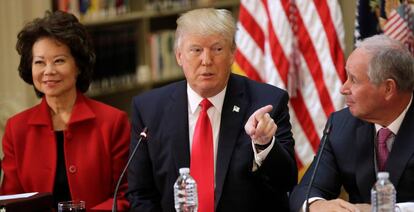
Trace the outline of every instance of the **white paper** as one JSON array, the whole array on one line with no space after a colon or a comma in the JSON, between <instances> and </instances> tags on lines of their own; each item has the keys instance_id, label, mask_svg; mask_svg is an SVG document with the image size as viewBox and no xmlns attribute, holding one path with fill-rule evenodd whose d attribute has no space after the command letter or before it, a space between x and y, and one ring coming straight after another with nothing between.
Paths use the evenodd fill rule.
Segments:
<instances>
[{"instance_id":1,"label":"white paper","mask_svg":"<svg viewBox=\"0 0 414 212\"><path fill-rule=\"evenodd\" d=\"M7 200L12 199L25 198L30 197L37 194L39 192L32 192L30 193L25 193L10 195L0 195L0 200Z\"/></svg>"},{"instance_id":2,"label":"white paper","mask_svg":"<svg viewBox=\"0 0 414 212\"><path fill-rule=\"evenodd\" d=\"M414 202L406 202L402 203L397 203L396 206L396 211L401 212L413 212L414 210Z\"/></svg>"}]
</instances>

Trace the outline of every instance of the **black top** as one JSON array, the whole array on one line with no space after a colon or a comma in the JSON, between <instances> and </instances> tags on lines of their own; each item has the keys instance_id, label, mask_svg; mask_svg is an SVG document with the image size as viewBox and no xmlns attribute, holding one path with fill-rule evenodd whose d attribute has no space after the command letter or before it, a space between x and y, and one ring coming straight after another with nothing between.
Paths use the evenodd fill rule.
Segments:
<instances>
[{"instance_id":1,"label":"black top","mask_svg":"<svg viewBox=\"0 0 414 212\"><path fill-rule=\"evenodd\" d=\"M64 152L64 136L63 131L55 131L56 140L57 144L57 161L56 172L53 190L53 195L55 203L55 207L57 207L57 203L63 201L67 201L71 200L70 190L69 187L67 178L65 161Z\"/></svg>"}]
</instances>

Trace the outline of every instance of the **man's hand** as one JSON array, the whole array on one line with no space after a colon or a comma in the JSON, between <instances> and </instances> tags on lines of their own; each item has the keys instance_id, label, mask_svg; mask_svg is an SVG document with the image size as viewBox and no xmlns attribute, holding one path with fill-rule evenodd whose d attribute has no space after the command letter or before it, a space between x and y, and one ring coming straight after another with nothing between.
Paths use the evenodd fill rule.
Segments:
<instances>
[{"instance_id":1,"label":"man's hand","mask_svg":"<svg viewBox=\"0 0 414 212\"><path fill-rule=\"evenodd\" d=\"M371 205L369 204L355 204L356 207L362 212L371 212L372 208L371 210Z\"/></svg>"},{"instance_id":2,"label":"man's hand","mask_svg":"<svg viewBox=\"0 0 414 212\"><path fill-rule=\"evenodd\" d=\"M259 109L252 114L248 120L245 126L245 130L247 134L251 137L255 144L264 145L268 144L272 139L273 135L274 136L277 129L277 126L272 118L270 117L269 112L273 109L272 105L268 105Z\"/></svg>"},{"instance_id":3,"label":"man's hand","mask_svg":"<svg viewBox=\"0 0 414 212\"><path fill-rule=\"evenodd\" d=\"M367 212L371 211L371 206L367 204L353 204L341 199L336 199L332 200L318 200L310 204L309 211L312 212L326 212L330 211L341 212Z\"/></svg>"}]
</instances>

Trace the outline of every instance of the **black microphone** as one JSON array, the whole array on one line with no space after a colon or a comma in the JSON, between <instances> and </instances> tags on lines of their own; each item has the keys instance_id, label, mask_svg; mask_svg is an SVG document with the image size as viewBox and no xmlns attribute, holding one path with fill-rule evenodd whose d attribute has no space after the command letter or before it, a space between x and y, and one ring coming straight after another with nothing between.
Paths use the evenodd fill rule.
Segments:
<instances>
[{"instance_id":1,"label":"black microphone","mask_svg":"<svg viewBox=\"0 0 414 212\"><path fill-rule=\"evenodd\" d=\"M331 118L330 118L327 123L323 132L323 135L321 141L321 146L319 150L319 154L318 155L315 163L315 167L311 176L310 183L308 184L308 188L306 194L306 212L309 212L309 199L310 193L316 174L320 161L325 145L328 139L328 136L330 132L332 127Z\"/></svg>"},{"instance_id":2,"label":"black microphone","mask_svg":"<svg viewBox=\"0 0 414 212\"><path fill-rule=\"evenodd\" d=\"M139 135L138 141L131 154L119 178L116 186L114 192L113 203L112 208L112 212L117 212L117 195L119 187L123 178L138 148L141 142L142 141L147 139L147 127L145 127Z\"/></svg>"}]
</instances>

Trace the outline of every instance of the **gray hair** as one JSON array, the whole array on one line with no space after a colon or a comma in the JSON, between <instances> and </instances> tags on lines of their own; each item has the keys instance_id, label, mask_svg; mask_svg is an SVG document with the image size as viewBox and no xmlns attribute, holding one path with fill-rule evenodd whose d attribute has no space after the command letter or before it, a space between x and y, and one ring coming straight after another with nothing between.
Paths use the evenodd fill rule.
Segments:
<instances>
[{"instance_id":1,"label":"gray hair","mask_svg":"<svg viewBox=\"0 0 414 212\"><path fill-rule=\"evenodd\" d=\"M175 41L174 45L175 49L178 48L181 43L182 36L186 33L195 33L201 35L206 35L221 34L231 45L233 52L236 48L235 39L236 26L235 21L230 11L223 9L206 8L202 8L189 11L181 15L177 20L177 27L175 35Z\"/></svg>"},{"instance_id":2,"label":"gray hair","mask_svg":"<svg viewBox=\"0 0 414 212\"><path fill-rule=\"evenodd\" d=\"M391 79L395 80L399 90L406 91L414 91L414 60L413 56L407 48L400 42L392 39L384 35L376 35L365 39L361 42L357 43L357 47L366 50L372 57L369 63L368 72L368 76L371 82L378 85L387 79Z\"/></svg>"}]
</instances>

